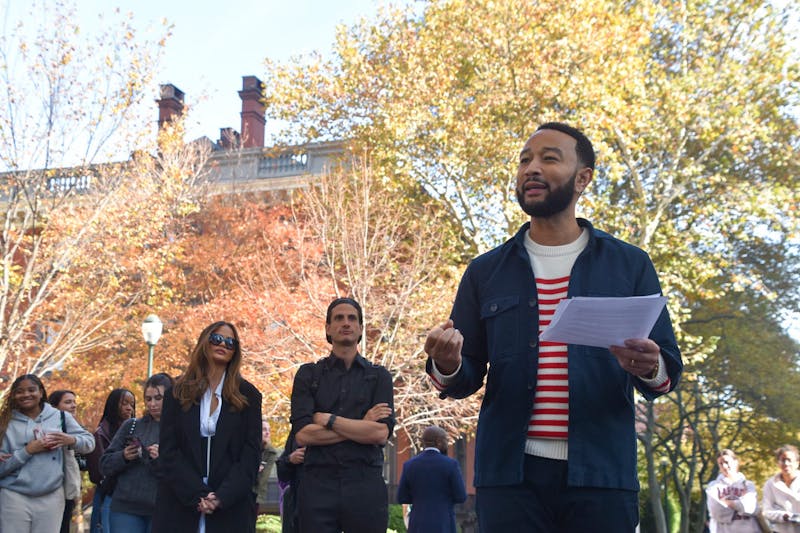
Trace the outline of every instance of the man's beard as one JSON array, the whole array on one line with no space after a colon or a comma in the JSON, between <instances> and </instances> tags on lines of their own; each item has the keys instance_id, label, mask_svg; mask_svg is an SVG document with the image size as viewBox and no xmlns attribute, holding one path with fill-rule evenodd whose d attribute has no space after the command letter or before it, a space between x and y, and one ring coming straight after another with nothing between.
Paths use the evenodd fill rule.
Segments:
<instances>
[{"instance_id":1,"label":"man's beard","mask_svg":"<svg viewBox=\"0 0 800 533\"><path fill-rule=\"evenodd\" d=\"M577 170L565 185L557 188L550 188L546 198L529 204L525 204L524 193L524 182L516 191L518 202L523 211L529 216L537 218L549 218L562 212L569 207L574 197Z\"/></svg>"}]
</instances>

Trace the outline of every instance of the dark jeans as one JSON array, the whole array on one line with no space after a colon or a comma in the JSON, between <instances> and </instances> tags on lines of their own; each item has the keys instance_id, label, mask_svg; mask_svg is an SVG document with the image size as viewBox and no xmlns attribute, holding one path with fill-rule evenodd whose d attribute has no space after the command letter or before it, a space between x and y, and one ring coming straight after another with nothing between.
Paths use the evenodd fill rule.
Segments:
<instances>
[{"instance_id":1,"label":"dark jeans","mask_svg":"<svg viewBox=\"0 0 800 533\"><path fill-rule=\"evenodd\" d=\"M345 533L385 533L388 525L388 492L379 467L323 467L305 466L301 471L298 500L299 512L299 528L301 533L337 533L341 531Z\"/></svg>"},{"instance_id":2,"label":"dark jeans","mask_svg":"<svg viewBox=\"0 0 800 533\"><path fill-rule=\"evenodd\" d=\"M476 492L476 507L481 533L501 533L513 531L544 533L633 533L638 523L638 493L634 491L587 487L567 487L567 462L525 455L524 478L520 485L493 487L477 487Z\"/></svg>"}]
</instances>

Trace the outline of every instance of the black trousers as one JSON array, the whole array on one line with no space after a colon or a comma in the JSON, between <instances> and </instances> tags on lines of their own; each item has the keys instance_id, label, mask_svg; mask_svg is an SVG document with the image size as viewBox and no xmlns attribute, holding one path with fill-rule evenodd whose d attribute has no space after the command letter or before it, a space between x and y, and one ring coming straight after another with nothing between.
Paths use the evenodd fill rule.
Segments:
<instances>
[{"instance_id":1,"label":"black trousers","mask_svg":"<svg viewBox=\"0 0 800 533\"><path fill-rule=\"evenodd\" d=\"M385 533L388 525L388 497L387 488L382 476L380 467L320 467L307 465L301 468L298 499L300 533Z\"/></svg>"},{"instance_id":2,"label":"black trousers","mask_svg":"<svg viewBox=\"0 0 800 533\"><path fill-rule=\"evenodd\" d=\"M525 455L524 478L520 485L492 487L477 487L476 492L476 506L481 533L525 532L550 533L633 533L639 520L638 511L638 493L634 491L585 487L570 487L567 483L567 462Z\"/></svg>"}]
</instances>

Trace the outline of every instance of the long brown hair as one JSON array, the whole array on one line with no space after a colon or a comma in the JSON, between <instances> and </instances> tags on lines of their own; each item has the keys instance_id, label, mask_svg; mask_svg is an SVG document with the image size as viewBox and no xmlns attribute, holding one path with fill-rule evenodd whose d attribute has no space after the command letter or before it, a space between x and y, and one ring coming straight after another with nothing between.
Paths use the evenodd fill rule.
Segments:
<instances>
[{"instance_id":1,"label":"long brown hair","mask_svg":"<svg viewBox=\"0 0 800 533\"><path fill-rule=\"evenodd\" d=\"M23 380L28 380L37 385L41 393L41 397L39 406L42 410L47 400L47 394L43 384L39 377L33 374L24 374L15 379L11 386L0 411L0 442L5 435L12 414L12 410L17 409L16 401L14 396L17 388Z\"/></svg>"},{"instance_id":2,"label":"long brown hair","mask_svg":"<svg viewBox=\"0 0 800 533\"><path fill-rule=\"evenodd\" d=\"M236 342L231 359L227 365L226 376L222 390L223 401L229 403L234 411L240 411L249 404L247 399L239 390L241 379L240 371L242 356L238 332L233 324L223 321L217 321L207 326L200 334L196 345L190 355L190 360L186 372L177 379L173 391L173 395L180 403L184 411L188 411L192 405L198 404L205 391L209 386L208 376L210 365L208 354L209 340L210 335L222 326L228 326L233 332Z\"/></svg>"}]
</instances>

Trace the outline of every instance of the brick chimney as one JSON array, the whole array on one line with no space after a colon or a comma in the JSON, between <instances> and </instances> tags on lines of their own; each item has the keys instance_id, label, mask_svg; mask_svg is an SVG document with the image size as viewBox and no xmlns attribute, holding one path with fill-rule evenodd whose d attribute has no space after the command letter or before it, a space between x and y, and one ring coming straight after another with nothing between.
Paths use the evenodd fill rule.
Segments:
<instances>
[{"instance_id":1,"label":"brick chimney","mask_svg":"<svg viewBox=\"0 0 800 533\"><path fill-rule=\"evenodd\" d=\"M256 76L243 76L243 89L238 93L242 101L241 122L241 133L244 148L259 147L264 147L265 123L265 107L261 101L262 97L262 82Z\"/></svg>"},{"instance_id":2,"label":"brick chimney","mask_svg":"<svg viewBox=\"0 0 800 533\"><path fill-rule=\"evenodd\" d=\"M239 149L241 142L240 134L236 131L229 127L220 128L220 134L219 145L225 150Z\"/></svg>"},{"instance_id":3,"label":"brick chimney","mask_svg":"<svg viewBox=\"0 0 800 533\"><path fill-rule=\"evenodd\" d=\"M157 101L159 109L159 117L158 122L159 130L163 127L164 123L175 120L182 115L184 107L184 92L171 84L162 84L160 87L160 97Z\"/></svg>"}]
</instances>

